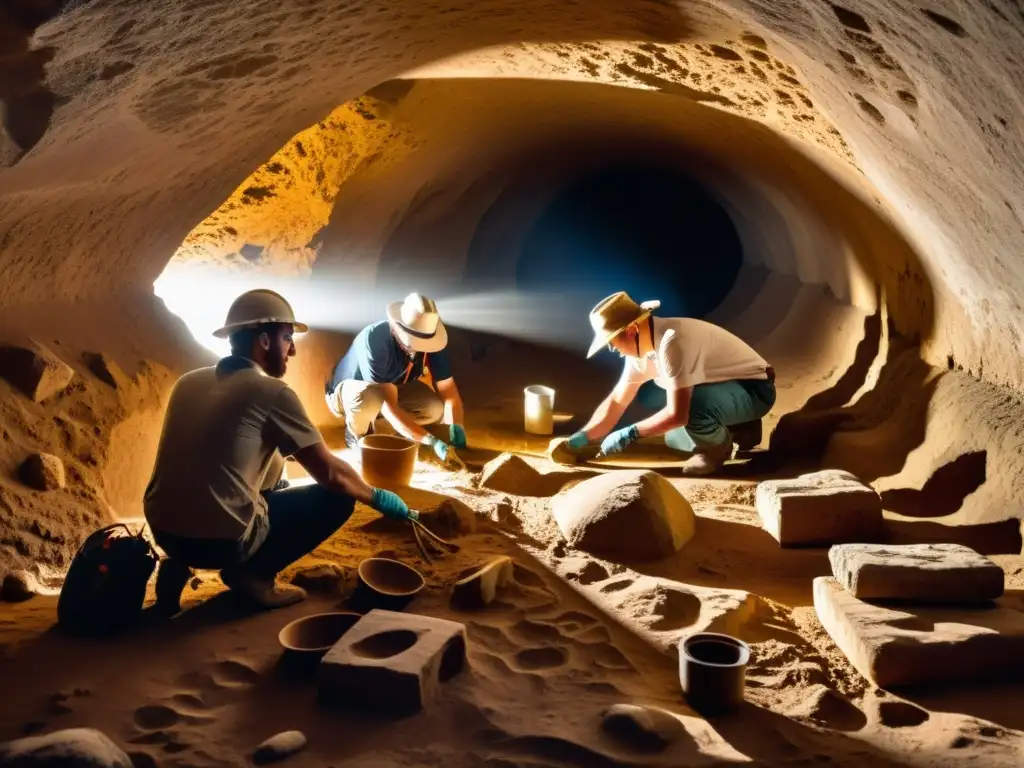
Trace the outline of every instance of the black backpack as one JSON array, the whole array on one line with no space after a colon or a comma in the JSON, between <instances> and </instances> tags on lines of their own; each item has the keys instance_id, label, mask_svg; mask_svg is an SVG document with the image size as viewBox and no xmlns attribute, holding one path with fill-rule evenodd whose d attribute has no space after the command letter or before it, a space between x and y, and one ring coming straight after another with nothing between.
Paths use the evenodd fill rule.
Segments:
<instances>
[{"instance_id":1,"label":"black backpack","mask_svg":"<svg viewBox=\"0 0 1024 768\"><path fill-rule=\"evenodd\" d=\"M71 633L82 635L105 635L125 629L139 618L143 608L147 584L157 564L158 556L141 531L134 533L122 522L97 530L85 540L75 555L61 590L57 606L58 626Z\"/></svg>"}]
</instances>

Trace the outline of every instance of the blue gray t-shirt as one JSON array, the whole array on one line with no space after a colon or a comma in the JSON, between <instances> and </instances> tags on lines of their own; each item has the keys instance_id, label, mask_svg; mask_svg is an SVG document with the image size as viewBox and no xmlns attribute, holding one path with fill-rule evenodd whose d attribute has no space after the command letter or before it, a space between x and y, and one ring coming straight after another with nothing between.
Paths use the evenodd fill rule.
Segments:
<instances>
[{"instance_id":1,"label":"blue gray t-shirt","mask_svg":"<svg viewBox=\"0 0 1024 768\"><path fill-rule=\"evenodd\" d=\"M347 353L340 359L327 383L327 393L333 392L343 380L353 380L400 385L418 379L423 373L424 367L428 367L434 382L441 381L452 377L450 361L447 349L432 353L415 353L411 361L392 334L388 321L380 321L364 328L354 339Z\"/></svg>"}]
</instances>

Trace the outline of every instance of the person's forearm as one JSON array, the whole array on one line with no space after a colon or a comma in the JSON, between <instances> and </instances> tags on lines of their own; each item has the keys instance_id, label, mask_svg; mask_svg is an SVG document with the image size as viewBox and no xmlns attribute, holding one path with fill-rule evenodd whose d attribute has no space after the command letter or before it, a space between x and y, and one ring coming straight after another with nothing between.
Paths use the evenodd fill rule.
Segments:
<instances>
[{"instance_id":1,"label":"person's forearm","mask_svg":"<svg viewBox=\"0 0 1024 768\"><path fill-rule=\"evenodd\" d=\"M610 394L598 407L589 421L582 430L587 434L588 439L595 440L604 437L610 430L613 425L618 421L625 409L622 405L615 401Z\"/></svg>"},{"instance_id":2,"label":"person's forearm","mask_svg":"<svg viewBox=\"0 0 1024 768\"><path fill-rule=\"evenodd\" d=\"M340 459L336 459L331 464L328 482L324 484L328 489L338 493L348 495L363 503L369 503L374 489L367 484L353 467Z\"/></svg>"},{"instance_id":3,"label":"person's forearm","mask_svg":"<svg viewBox=\"0 0 1024 768\"><path fill-rule=\"evenodd\" d=\"M422 444L428 443L432 437L429 433L417 424L411 415L401 409L390 406L386 406L383 410L383 413L388 422L402 435L415 442Z\"/></svg>"},{"instance_id":4,"label":"person's forearm","mask_svg":"<svg viewBox=\"0 0 1024 768\"><path fill-rule=\"evenodd\" d=\"M445 409L449 419L448 423L454 425L464 425L464 406L461 397L455 396L445 401Z\"/></svg>"},{"instance_id":5,"label":"person's forearm","mask_svg":"<svg viewBox=\"0 0 1024 768\"><path fill-rule=\"evenodd\" d=\"M676 415L671 407L666 407L651 416L636 423L639 438L653 437L662 435L671 430L680 426L685 426L688 421L688 415L682 418Z\"/></svg>"}]
</instances>

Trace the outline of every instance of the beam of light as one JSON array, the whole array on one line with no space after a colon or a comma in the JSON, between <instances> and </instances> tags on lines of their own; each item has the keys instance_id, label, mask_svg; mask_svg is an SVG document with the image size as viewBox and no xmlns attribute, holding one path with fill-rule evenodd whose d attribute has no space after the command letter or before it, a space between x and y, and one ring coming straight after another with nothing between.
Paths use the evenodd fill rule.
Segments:
<instances>
[{"instance_id":1,"label":"beam of light","mask_svg":"<svg viewBox=\"0 0 1024 768\"><path fill-rule=\"evenodd\" d=\"M355 284L335 275L279 275L267 273L218 270L207 266L171 264L154 284L154 293L162 299L169 310L181 318L199 343L219 355L228 354L229 342L213 337L213 331L222 326L231 303L243 292L257 288L269 288L283 295L292 306L297 319L315 329L355 334L365 325L385 318L387 303L404 299L409 287L405 280L401 286ZM442 319L451 329L463 329L581 352L587 348L592 337L587 317L590 309L602 296L573 291L478 290L468 289L464 292L454 291L427 293L437 302Z\"/></svg>"}]
</instances>

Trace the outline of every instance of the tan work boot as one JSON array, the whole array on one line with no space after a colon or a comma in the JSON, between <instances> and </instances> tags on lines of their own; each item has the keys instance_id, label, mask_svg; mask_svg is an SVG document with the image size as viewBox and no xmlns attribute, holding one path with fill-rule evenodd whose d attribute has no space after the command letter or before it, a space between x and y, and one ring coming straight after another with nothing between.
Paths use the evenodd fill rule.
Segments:
<instances>
[{"instance_id":1,"label":"tan work boot","mask_svg":"<svg viewBox=\"0 0 1024 768\"><path fill-rule=\"evenodd\" d=\"M704 447L697 452L681 466L680 471L684 476L697 477L709 475L721 468L727 460L731 459L733 446L731 440L718 446Z\"/></svg>"},{"instance_id":2,"label":"tan work boot","mask_svg":"<svg viewBox=\"0 0 1024 768\"><path fill-rule=\"evenodd\" d=\"M303 589L294 585L286 584L277 585L273 579L268 580L243 572L233 569L225 569L220 572L221 579L228 588L261 606L268 609L280 608L295 604L305 599L307 594Z\"/></svg>"}]
</instances>

